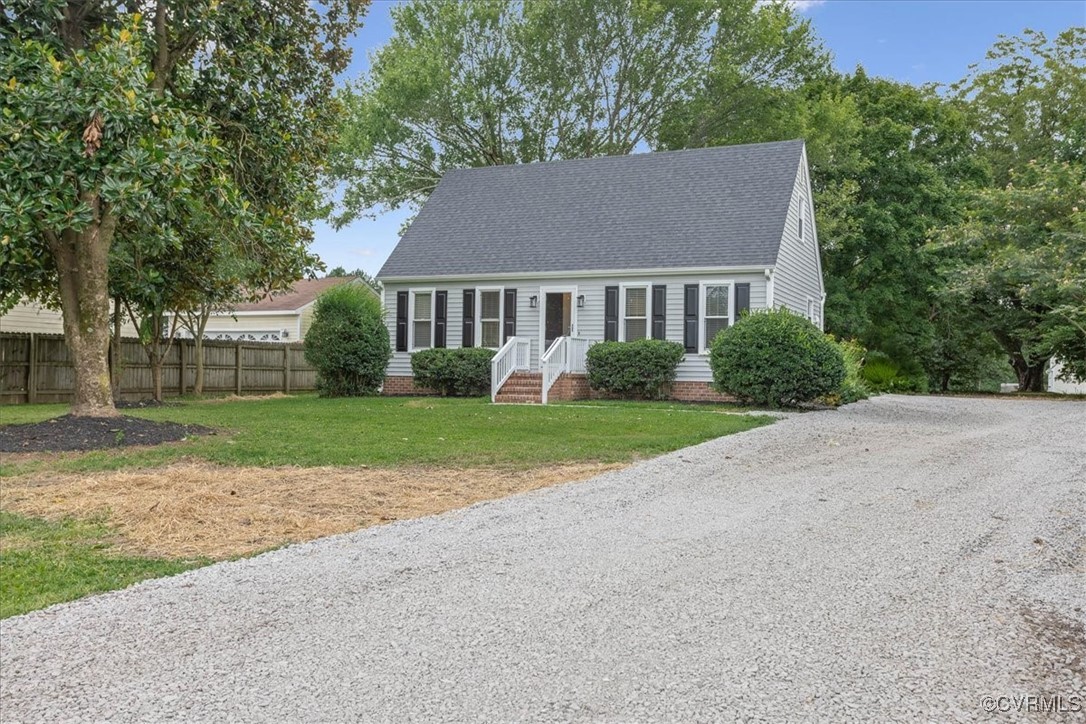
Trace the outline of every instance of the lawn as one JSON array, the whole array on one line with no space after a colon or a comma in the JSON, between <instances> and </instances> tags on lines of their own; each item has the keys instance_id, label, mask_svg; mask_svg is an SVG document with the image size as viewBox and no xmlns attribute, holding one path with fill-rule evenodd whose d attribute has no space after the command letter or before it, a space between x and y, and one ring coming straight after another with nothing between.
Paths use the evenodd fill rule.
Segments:
<instances>
[{"instance_id":1,"label":"lawn","mask_svg":"<svg viewBox=\"0 0 1086 724\"><path fill-rule=\"evenodd\" d=\"M159 446L78 453L13 455L0 468L0 618L212 562L377 524L438 513L547 486L589 478L638 460L770 423L770 417L730 414L736 408L648 403L615 403L538 406L496 406L483 399L395 398L320 399L311 395L242 400L191 400L162 407L127 410L126 415L210 427L217 433ZM0 424L38 422L67 412L65 405L0 407Z\"/></svg>"},{"instance_id":2,"label":"lawn","mask_svg":"<svg viewBox=\"0 0 1086 724\"><path fill-rule=\"evenodd\" d=\"M0 475L22 474L39 470L86 471L158 466L186 457L231 466L367 466L396 467L408 465L531 467L561 462L625 462L645 458L766 424L772 418L721 413L728 407L656 406L646 403L577 405L494 405L484 398L462 399L377 397L329 399L301 396L250 400L184 402L175 406L129 410L126 414L215 428L222 434L194 438L183 443L147 449L122 449L15 461L0 465ZM61 405L5 407L1 413L4 424L39 421L66 411Z\"/></svg>"}]
</instances>

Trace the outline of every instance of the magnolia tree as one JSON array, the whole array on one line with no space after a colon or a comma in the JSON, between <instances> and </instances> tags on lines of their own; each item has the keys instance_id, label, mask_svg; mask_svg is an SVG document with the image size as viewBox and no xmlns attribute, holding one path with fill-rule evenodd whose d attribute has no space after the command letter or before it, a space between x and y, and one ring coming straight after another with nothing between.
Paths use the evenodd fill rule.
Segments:
<instances>
[{"instance_id":1,"label":"magnolia tree","mask_svg":"<svg viewBox=\"0 0 1086 724\"><path fill-rule=\"evenodd\" d=\"M75 375L74 415L113 415L108 358L111 295L153 317L163 309L195 306L215 247L224 245L253 262L253 277L237 281L254 291L288 283L318 263L305 251L310 238L307 222L318 212L324 160L341 109L333 96L334 77L350 60L343 42L357 26L365 0L331 0L319 9L302 0L170 0L123 2L103 0L19 0L0 5L0 186L0 304L13 304L21 295L60 305Z\"/></svg>"}]
</instances>

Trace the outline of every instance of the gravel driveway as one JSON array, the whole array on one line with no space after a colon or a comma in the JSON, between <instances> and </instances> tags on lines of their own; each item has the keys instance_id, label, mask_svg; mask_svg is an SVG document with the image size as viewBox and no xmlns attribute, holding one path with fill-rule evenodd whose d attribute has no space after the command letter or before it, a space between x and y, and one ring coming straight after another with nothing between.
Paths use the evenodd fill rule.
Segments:
<instances>
[{"instance_id":1,"label":"gravel driveway","mask_svg":"<svg viewBox=\"0 0 1086 724\"><path fill-rule=\"evenodd\" d=\"M583 483L527 494L441 516L389 525L203 569L0 623L0 717L4 720L246 721L523 720L672 721L754 719L988 720L985 705L1012 709L1006 719L1054 716L1014 711L1014 696L1035 696L1032 705L1086 706L1086 403L885 396L837 411L793 416L774 425L706 443ZM1081 721L1081 711L1053 715Z\"/></svg>"}]
</instances>

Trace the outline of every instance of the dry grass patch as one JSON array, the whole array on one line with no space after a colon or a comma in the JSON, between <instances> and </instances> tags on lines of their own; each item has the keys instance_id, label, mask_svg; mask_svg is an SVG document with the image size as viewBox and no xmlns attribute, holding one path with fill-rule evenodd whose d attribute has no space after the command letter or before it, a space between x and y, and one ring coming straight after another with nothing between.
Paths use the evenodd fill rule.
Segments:
<instances>
[{"instance_id":1,"label":"dry grass patch","mask_svg":"<svg viewBox=\"0 0 1086 724\"><path fill-rule=\"evenodd\" d=\"M582 480L625 465L590 463L564 464L525 470L478 468L411 468L383 469L330 467L298 468L219 467L207 464L184 463L158 469L80 474L45 473L5 482L0 490L0 509L48 520L102 518L123 536L118 547L137 553L176 558L206 557L223 558L252 553L282 544L309 540L391 521L435 514L480 502L571 481Z\"/></svg>"}]
</instances>

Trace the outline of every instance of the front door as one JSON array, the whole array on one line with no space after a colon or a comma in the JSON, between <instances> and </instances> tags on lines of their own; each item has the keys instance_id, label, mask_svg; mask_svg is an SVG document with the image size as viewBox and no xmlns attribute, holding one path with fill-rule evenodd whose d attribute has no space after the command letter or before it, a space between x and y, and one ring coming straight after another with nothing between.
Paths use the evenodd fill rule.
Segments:
<instances>
[{"instance_id":1,"label":"front door","mask_svg":"<svg viewBox=\"0 0 1086 724\"><path fill-rule=\"evenodd\" d=\"M571 293L565 292L554 293L550 292L545 295L545 343L544 350L549 349L554 340L562 336L569 336L571 332Z\"/></svg>"}]
</instances>

